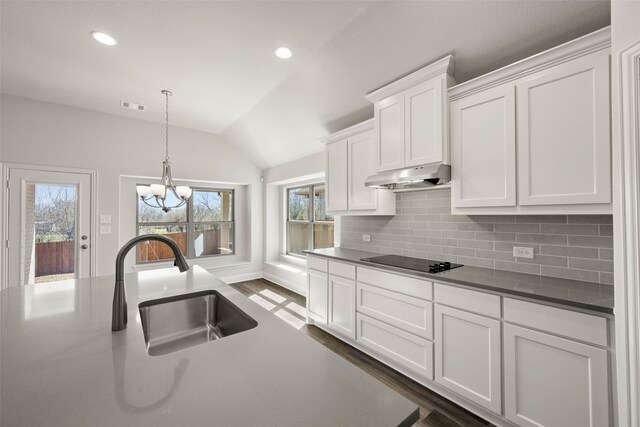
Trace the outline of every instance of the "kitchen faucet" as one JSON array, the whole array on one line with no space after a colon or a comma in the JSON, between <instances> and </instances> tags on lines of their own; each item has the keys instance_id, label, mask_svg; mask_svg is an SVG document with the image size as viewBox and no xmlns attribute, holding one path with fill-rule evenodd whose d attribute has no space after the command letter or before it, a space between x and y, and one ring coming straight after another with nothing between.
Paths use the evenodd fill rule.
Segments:
<instances>
[{"instance_id":1,"label":"kitchen faucet","mask_svg":"<svg viewBox=\"0 0 640 427\"><path fill-rule=\"evenodd\" d=\"M153 240L162 242L169 246L173 252L175 258L174 265L178 267L181 273L187 271L189 267L177 244L170 238L160 235L147 234L135 237L127 242L119 251L116 258L116 277L113 302L112 317L112 331L119 331L125 329L127 324L127 306L124 282L124 260L128 252L137 244L144 241Z\"/></svg>"}]
</instances>

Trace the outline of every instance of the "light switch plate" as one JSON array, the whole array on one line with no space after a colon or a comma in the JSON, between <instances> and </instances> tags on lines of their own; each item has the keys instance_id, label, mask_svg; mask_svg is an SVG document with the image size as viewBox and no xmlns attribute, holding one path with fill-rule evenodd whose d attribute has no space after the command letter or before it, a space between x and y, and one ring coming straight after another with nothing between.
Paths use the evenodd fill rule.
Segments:
<instances>
[{"instance_id":1,"label":"light switch plate","mask_svg":"<svg viewBox=\"0 0 640 427\"><path fill-rule=\"evenodd\" d=\"M515 247L514 245L513 250L513 256L515 257L524 258L528 258L533 259L534 257L534 248L526 247Z\"/></svg>"},{"instance_id":2,"label":"light switch plate","mask_svg":"<svg viewBox=\"0 0 640 427\"><path fill-rule=\"evenodd\" d=\"M106 215L102 214L104 215L100 215L100 223L103 224L111 224L111 215Z\"/></svg>"},{"instance_id":3,"label":"light switch plate","mask_svg":"<svg viewBox=\"0 0 640 427\"><path fill-rule=\"evenodd\" d=\"M367 234L363 234L362 238L364 242L370 242L371 240L371 236Z\"/></svg>"},{"instance_id":4,"label":"light switch plate","mask_svg":"<svg viewBox=\"0 0 640 427\"><path fill-rule=\"evenodd\" d=\"M111 234L111 226L109 225L101 225L99 231L101 235Z\"/></svg>"}]
</instances>

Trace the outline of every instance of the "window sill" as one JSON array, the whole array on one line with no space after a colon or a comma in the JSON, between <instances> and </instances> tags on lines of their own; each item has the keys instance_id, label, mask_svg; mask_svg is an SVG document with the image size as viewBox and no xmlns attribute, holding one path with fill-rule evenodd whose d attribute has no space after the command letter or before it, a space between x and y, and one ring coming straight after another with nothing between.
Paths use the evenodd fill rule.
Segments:
<instances>
[{"instance_id":1,"label":"window sill","mask_svg":"<svg viewBox=\"0 0 640 427\"><path fill-rule=\"evenodd\" d=\"M302 258L286 254L282 254L280 257L280 261L286 263L287 263L306 268L306 258Z\"/></svg>"},{"instance_id":2,"label":"window sill","mask_svg":"<svg viewBox=\"0 0 640 427\"><path fill-rule=\"evenodd\" d=\"M224 264L220 264L220 261L216 257L211 259L188 259L187 262L190 267L197 265L207 270L219 270L233 268L239 268L251 265L251 262L234 259L229 260L229 263ZM133 271L144 271L165 268L173 267L173 261L168 261L164 262L159 262L147 264L135 264L131 267Z\"/></svg>"}]
</instances>

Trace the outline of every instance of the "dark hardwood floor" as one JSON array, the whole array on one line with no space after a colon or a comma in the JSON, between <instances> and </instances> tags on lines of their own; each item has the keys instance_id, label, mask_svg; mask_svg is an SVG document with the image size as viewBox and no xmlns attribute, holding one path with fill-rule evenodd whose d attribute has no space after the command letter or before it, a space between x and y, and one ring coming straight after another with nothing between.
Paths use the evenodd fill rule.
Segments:
<instances>
[{"instance_id":1,"label":"dark hardwood floor","mask_svg":"<svg viewBox=\"0 0 640 427\"><path fill-rule=\"evenodd\" d=\"M360 351L316 327L305 323L306 302L304 297L263 279L259 279L232 284L235 289L300 331L314 339L345 359L352 363L415 403L420 407L420 419L413 427L485 427L493 425L444 398Z\"/></svg>"}]
</instances>

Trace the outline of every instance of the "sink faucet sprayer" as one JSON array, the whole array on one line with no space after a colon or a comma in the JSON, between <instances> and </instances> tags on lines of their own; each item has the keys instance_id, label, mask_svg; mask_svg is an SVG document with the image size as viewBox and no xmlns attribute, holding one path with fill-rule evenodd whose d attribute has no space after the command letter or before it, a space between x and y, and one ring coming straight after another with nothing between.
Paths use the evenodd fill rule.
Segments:
<instances>
[{"instance_id":1,"label":"sink faucet sprayer","mask_svg":"<svg viewBox=\"0 0 640 427\"><path fill-rule=\"evenodd\" d=\"M116 258L116 277L113 302L112 319L112 331L119 331L125 329L127 324L127 306L124 282L124 260L128 252L137 244L144 241L153 240L162 242L169 246L173 252L175 258L174 265L178 267L181 273L188 270L189 266L175 241L167 237L160 235L147 234L135 237L126 243L119 251Z\"/></svg>"}]
</instances>

